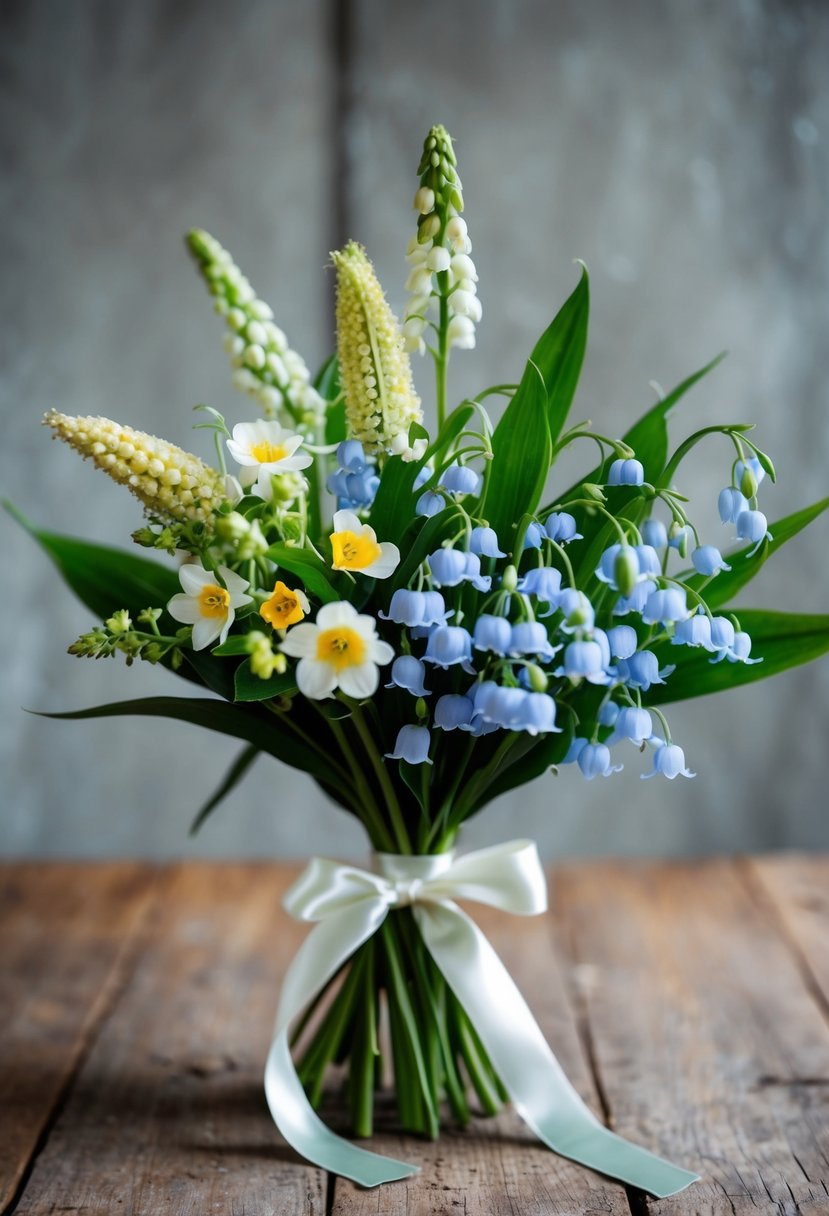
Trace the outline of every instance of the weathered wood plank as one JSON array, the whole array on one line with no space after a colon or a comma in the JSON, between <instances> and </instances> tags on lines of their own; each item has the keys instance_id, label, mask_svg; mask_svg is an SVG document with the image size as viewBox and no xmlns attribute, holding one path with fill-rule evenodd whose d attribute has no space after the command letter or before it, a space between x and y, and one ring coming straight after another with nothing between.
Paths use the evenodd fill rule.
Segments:
<instances>
[{"instance_id":1,"label":"weathered wood plank","mask_svg":"<svg viewBox=\"0 0 829 1216\"><path fill-rule=\"evenodd\" d=\"M702 1182L658 1205L660 1216L706 1213L822 1213L829 1210L829 1055L829 1026L805 985L791 949L734 864L720 860L703 864L606 866L567 869L560 875L557 915L570 934L574 960L580 964L594 1056L615 1129L702 1174Z\"/></svg>"},{"instance_id":2,"label":"weathered wood plank","mask_svg":"<svg viewBox=\"0 0 829 1216\"><path fill-rule=\"evenodd\" d=\"M150 867L137 864L85 865L35 864L0 867L0 1096L0 1212L12 1201L39 1143L101 1022L128 976L155 875Z\"/></svg>"},{"instance_id":3,"label":"weathered wood plank","mask_svg":"<svg viewBox=\"0 0 829 1216\"><path fill-rule=\"evenodd\" d=\"M448 1131L434 1144L403 1137L388 1131L373 1138L371 1147L422 1165L421 1175L378 1191L362 1191L349 1182L337 1179L332 1216L443 1216L448 1213L474 1213L478 1216L507 1216L535 1214L573 1216L600 1211L611 1216L625 1216L629 1211L623 1188L546 1150L512 1111L494 1118L476 1120L466 1131ZM580 1042L576 1015L548 918L521 920L476 906L469 909L507 964L574 1085L597 1113L601 1113L585 1053Z\"/></svg>"},{"instance_id":4,"label":"weathered wood plank","mask_svg":"<svg viewBox=\"0 0 829 1216\"><path fill-rule=\"evenodd\" d=\"M304 933L282 913L279 900L290 876L282 867L189 865L170 871L160 892L150 940L119 1003L82 1068L70 1098L36 1164L17 1216L39 1216L56 1211L204 1216L204 1212L270 1212L321 1215L325 1209L325 1177L299 1160L280 1143L263 1100L262 1073L281 976Z\"/></svg>"},{"instance_id":5,"label":"weathered wood plank","mask_svg":"<svg viewBox=\"0 0 829 1216\"><path fill-rule=\"evenodd\" d=\"M755 876L774 904L786 931L800 953L805 967L821 995L824 1008L829 1011L829 886L829 857L818 855L794 854L751 859L745 863L750 875Z\"/></svg>"}]
</instances>

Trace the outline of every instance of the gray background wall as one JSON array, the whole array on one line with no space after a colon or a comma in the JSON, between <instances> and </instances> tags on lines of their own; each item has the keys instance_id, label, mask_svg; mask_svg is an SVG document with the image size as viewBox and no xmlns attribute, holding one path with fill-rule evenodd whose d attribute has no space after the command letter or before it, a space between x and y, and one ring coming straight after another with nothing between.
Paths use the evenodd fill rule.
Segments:
<instances>
[{"instance_id":1,"label":"gray background wall","mask_svg":"<svg viewBox=\"0 0 829 1216\"><path fill-rule=\"evenodd\" d=\"M2 491L39 522L121 545L141 519L131 497L46 438L37 423L44 408L109 415L192 446L190 406L204 400L240 420L250 410L231 390L217 322L181 246L188 226L204 225L229 246L311 365L323 360L332 345L330 249L350 234L366 242L393 302L400 307L419 145L430 122L444 121L456 138L484 310L478 351L456 357L453 388L463 393L516 376L535 338L575 282L574 256L591 267L594 303L590 348L575 413L614 433L653 400L649 379L668 387L727 346L731 357L684 405L676 432L715 420L756 419L758 439L778 460L779 486L764 490L763 507L773 519L827 492L827 431L829 12L825 5L765 0L580 0L395 4L129 0L124 3L6 2L0 10L4 173L0 184L2 428ZM19 709L69 707L176 689L174 677L152 670L72 660L64 648L90 621L21 531L2 521L2 850L8 854L252 854L361 853L360 833L297 775L264 761L194 844L185 835L191 815L235 753L229 740L160 722L49 723ZM584 782L571 770L493 805L470 834L480 840L527 832L547 853L666 853L829 845L829 817L824 804L829 662L763 684L672 710L674 732L699 775L694 782L639 782L636 759L613 781ZM827 523L822 520L765 570L745 599L791 609L828 609ZM723 441L686 470L709 540L721 540L713 505L731 457ZM430 388L426 364L417 369L425 396Z\"/></svg>"}]
</instances>

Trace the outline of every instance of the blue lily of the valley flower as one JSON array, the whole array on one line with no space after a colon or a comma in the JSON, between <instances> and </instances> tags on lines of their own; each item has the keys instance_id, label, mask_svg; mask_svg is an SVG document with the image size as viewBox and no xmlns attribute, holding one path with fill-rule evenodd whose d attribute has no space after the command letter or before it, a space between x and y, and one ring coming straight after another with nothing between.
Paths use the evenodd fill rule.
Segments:
<instances>
[{"instance_id":1,"label":"blue lily of the valley flower","mask_svg":"<svg viewBox=\"0 0 829 1216\"><path fill-rule=\"evenodd\" d=\"M653 591L648 597L641 614L643 622L650 624L668 624L683 620L689 615L685 589L677 587L670 587Z\"/></svg>"},{"instance_id":2,"label":"blue lily of the valley flower","mask_svg":"<svg viewBox=\"0 0 829 1216\"><path fill-rule=\"evenodd\" d=\"M531 694L520 688L509 688L486 682L491 685L475 697L476 711L487 721L503 728L517 729L524 701Z\"/></svg>"},{"instance_id":3,"label":"blue lily of the valley flower","mask_svg":"<svg viewBox=\"0 0 829 1216\"><path fill-rule=\"evenodd\" d=\"M418 697L431 695L430 691L426 689L424 679L426 670L421 660L411 655L401 655L394 659L391 671L391 682L385 686L389 688L396 686L403 689Z\"/></svg>"},{"instance_id":4,"label":"blue lily of the valley flower","mask_svg":"<svg viewBox=\"0 0 829 1216\"><path fill-rule=\"evenodd\" d=\"M749 656L752 644L752 640L749 634L743 631L736 631L733 642L731 646L726 652L725 656L729 662L742 662L750 665L762 662L762 658L751 659Z\"/></svg>"},{"instance_id":5,"label":"blue lily of the valley flower","mask_svg":"<svg viewBox=\"0 0 829 1216\"><path fill-rule=\"evenodd\" d=\"M478 591L489 591L491 587L491 576L481 574L481 568L480 557L475 552L469 552L464 555L465 562L464 577L465 581L469 581Z\"/></svg>"},{"instance_id":6,"label":"blue lily of the valley flower","mask_svg":"<svg viewBox=\"0 0 829 1216\"><path fill-rule=\"evenodd\" d=\"M613 608L612 615L617 616L627 615L632 612L638 614L642 612L646 603L650 596L657 588L657 584L652 580L648 579L638 584L629 596L619 598Z\"/></svg>"},{"instance_id":7,"label":"blue lily of the valley flower","mask_svg":"<svg viewBox=\"0 0 829 1216\"><path fill-rule=\"evenodd\" d=\"M431 491L426 491L417 500L415 508L416 515L429 518L437 514L444 509L445 501L441 494Z\"/></svg>"},{"instance_id":8,"label":"blue lily of the valley flower","mask_svg":"<svg viewBox=\"0 0 829 1216\"><path fill-rule=\"evenodd\" d=\"M545 528L546 534L549 539L561 545L565 545L575 540L584 538L576 530L577 526L575 518L569 512L553 512L546 519Z\"/></svg>"},{"instance_id":9,"label":"blue lily of the valley flower","mask_svg":"<svg viewBox=\"0 0 829 1216\"><path fill-rule=\"evenodd\" d=\"M528 524L524 538L523 545L523 550L534 549L539 549L544 537L544 531L539 523L533 521Z\"/></svg>"},{"instance_id":10,"label":"blue lily of the valley flower","mask_svg":"<svg viewBox=\"0 0 829 1216\"><path fill-rule=\"evenodd\" d=\"M607 630L607 636L611 655L618 659L625 659L630 657L636 650L638 642L636 631L632 626L620 625Z\"/></svg>"},{"instance_id":11,"label":"blue lily of the valley flower","mask_svg":"<svg viewBox=\"0 0 829 1216\"><path fill-rule=\"evenodd\" d=\"M362 444L357 440L352 439L341 442L337 448L335 456L338 465L341 469L356 473L362 472L374 462L368 458Z\"/></svg>"},{"instance_id":12,"label":"blue lily of the valley flower","mask_svg":"<svg viewBox=\"0 0 829 1216\"><path fill-rule=\"evenodd\" d=\"M489 651L504 657L511 646L512 627L506 618L483 613L475 623L473 643L476 650Z\"/></svg>"},{"instance_id":13,"label":"blue lily of the valley flower","mask_svg":"<svg viewBox=\"0 0 829 1216\"><path fill-rule=\"evenodd\" d=\"M646 691L654 684L665 684L665 678L675 670L674 664L660 669L656 655L649 651L638 651L625 660L620 660L617 669L618 678L631 687Z\"/></svg>"},{"instance_id":14,"label":"blue lily of the valley flower","mask_svg":"<svg viewBox=\"0 0 829 1216\"><path fill-rule=\"evenodd\" d=\"M633 459L618 459L612 462L608 475L607 486L641 486L644 482L644 468L640 461Z\"/></svg>"},{"instance_id":15,"label":"blue lily of the valley flower","mask_svg":"<svg viewBox=\"0 0 829 1216\"><path fill-rule=\"evenodd\" d=\"M400 588L393 593L388 613L381 611L377 614L383 619L390 620L409 627L439 625L446 624L447 613L443 596L437 591L422 592Z\"/></svg>"},{"instance_id":16,"label":"blue lily of the valley flower","mask_svg":"<svg viewBox=\"0 0 829 1216\"><path fill-rule=\"evenodd\" d=\"M466 560L467 556L464 552L450 548L440 548L427 558L428 567L433 581L438 588L444 586L451 587L460 584L466 577L467 565Z\"/></svg>"},{"instance_id":17,"label":"blue lily of the valley flower","mask_svg":"<svg viewBox=\"0 0 829 1216\"><path fill-rule=\"evenodd\" d=\"M696 776L686 768L683 749L677 745L665 742L660 744L655 751L652 771L641 775L641 779L647 779L661 773L671 781L680 775L689 778Z\"/></svg>"},{"instance_id":18,"label":"blue lily of the valley flower","mask_svg":"<svg viewBox=\"0 0 829 1216\"><path fill-rule=\"evenodd\" d=\"M592 684L605 685L611 681L605 669L604 656L600 644L595 641L573 641L565 647L562 664L553 672L558 677L565 676L575 683L583 679Z\"/></svg>"},{"instance_id":19,"label":"blue lily of the valley flower","mask_svg":"<svg viewBox=\"0 0 829 1216\"><path fill-rule=\"evenodd\" d=\"M620 708L616 702L608 700L601 705L597 718L599 725L607 727L613 727L618 719Z\"/></svg>"},{"instance_id":20,"label":"blue lily of the valley flower","mask_svg":"<svg viewBox=\"0 0 829 1216\"><path fill-rule=\"evenodd\" d=\"M472 640L467 630L459 626L439 625L430 634L423 660L443 669L459 664L470 673L474 671L471 665L471 652Z\"/></svg>"},{"instance_id":21,"label":"blue lily of the valley flower","mask_svg":"<svg viewBox=\"0 0 829 1216\"><path fill-rule=\"evenodd\" d=\"M693 531L689 525L673 525L669 534L668 546L679 551L682 556L686 555L688 550L694 539Z\"/></svg>"},{"instance_id":22,"label":"blue lily of the valley flower","mask_svg":"<svg viewBox=\"0 0 829 1216\"><path fill-rule=\"evenodd\" d=\"M479 526L472 529L470 540L470 551L479 556L494 558L502 558L507 555L500 550L497 536L494 530L488 527Z\"/></svg>"},{"instance_id":23,"label":"blue lily of the valley flower","mask_svg":"<svg viewBox=\"0 0 829 1216\"><path fill-rule=\"evenodd\" d=\"M555 652L550 643L544 626L536 622L520 622L512 626L508 652L513 656L534 655L548 659L552 658Z\"/></svg>"},{"instance_id":24,"label":"blue lily of the valley flower","mask_svg":"<svg viewBox=\"0 0 829 1216\"><path fill-rule=\"evenodd\" d=\"M574 588L566 588L558 596L557 608L562 614L563 618L560 628L565 632L570 633L580 629L591 629L594 623L595 615L593 607L586 595L581 591Z\"/></svg>"},{"instance_id":25,"label":"blue lily of the valley flower","mask_svg":"<svg viewBox=\"0 0 829 1216\"><path fill-rule=\"evenodd\" d=\"M758 510L744 510L738 516L736 522L737 534L738 538L752 542L756 542L754 548L748 556L752 556L757 551L765 539L772 540L772 535L769 531L766 516Z\"/></svg>"},{"instance_id":26,"label":"blue lily of the valley flower","mask_svg":"<svg viewBox=\"0 0 829 1216\"><path fill-rule=\"evenodd\" d=\"M597 743L585 743L580 749L577 756L577 763L583 775L587 780L591 780L598 776L608 777L614 773L622 770L623 765L612 765L609 748L605 744Z\"/></svg>"},{"instance_id":27,"label":"blue lily of the valley flower","mask_svg":"<svg viewBox=\"0 0 829 1216\"><path fill-rule=\"evenodd\" d=\"M545 693L531 692L526 692L513 725L513 729L524 731L532 736L544 733L560 733L561 729L555 725L556 705L554 698Z\"/></svg>"},{"instance_id":28,"label":"blue lily of the valley flower","mask_svg":"<svg viewBox=\"0 0 829 1216\"><path fill-rule=\"evenodd\" d=\"M711 623L709 617L701 611L696 614L676 624L672 644L711 649Z\"/></svg>"},{"instance_id":29,"label":"blue lily of the valley flower","mask_svg":"<svg viewBox=\"0 0 829 1216\"><path fill-rule=\"evenodd\" d=\"M664 549L668 543L668 538L667 529L665 525L662 521L652 518L645 521L641 528L641 532L644 543L656 549Z\"/></svg>"},{"instance_id":30,"label":"blue lily of the valley flower","mask_svg":"<svg viewBox=\"0 0 829 1216\"><path fill-rule=\"evenodd\" d=\"M748 501L738 488L730 486L720 491L718 498L718 510L722 523L736 523L738 516L749 508Z\"/></svg>"},{"instance_id":31,"label":"blue lily of the valley flower","mask_svg":"<svg viewBox=\"0 0 829 1216\"><path fill-rule=\"evenodd\" d=\"M638 746L653 736L652 715L645 709L633 706L627 706L620 709L613 735L609 741L614 742L618 739L628 739Z\"/></svg>"},{"instance_id":32,"label":"blue lily of the valley flower","mask_svg":"<svg viewBox=\"0 0 829 1216\"><path fill-rule=\"evenodd\" d=\"M445 490L456 495L464 495L471 494L476 495L480 492L482 481L481 475L469 467L457 464L452 464L441 475L440 484Z\"/></svg>"},{"instance_id":33,"label":"blue lily of the valley flower","mask_svg":"<svg viewBox=\"0 0 829 1216\"><path fill-rule=\"evenodd\" d=\"M431 740L429 728L413 725L405 725L400 728L397 737L394 751L386 754L385 758L403 760L413 765L418 765L423 763L432 764L428 754Z\"/></svg>"},{"instance_id":34,"label":"blue lily of the valley flower","mask_svg":"<svg viewBox=\"0 0 829 1216\"><path fill-rule=\"evenodd\" d=\"M525 594L535 596L539 601L546 602L550 607L549 615L556 610L556 606L561 587L561 573L557 569L543 566L530 569L519 581L518 589Z\"/></svg>"},{"instance_id":35,"label":"blue lily of the valley flower","mask_svg":"<svg viewBox=\"0 0 829 1216\"><path fill-rule=\"evenodd\" d=\"M565 765L577 762L582 749L588 744L587 738L580 736L574 736L564 757L558 764Z\"/></svg>"},{"instance_id":36,"label":"blue lily of the valley flower","mask_svg":"<svg viewBox=\"0 0 829 1216\"><path fill-rule=\"evenodd\" d=\"M457 694L445 694L439 698L435 706L434 719L435 726L446 731L467 727L471 725L475 708L474 703L470 697Z\"/></svg>"},{"instance_id":37,"label":"blue lily of the valley flower","mask_svg":"<svg viewBox=\"0 0 829 1216\"><path fill-rule=\"evenodd\" d=\"M710 545L696 547L691 555L691 561L696 571L702 575L709 577L715 575L721 570L730 571L732 567L726 563L717 547Z\"/></svg>"},{"instance_id":38,"label":"blue lily of the valley flower","mask_svg":"<svg viewBox=\"0 0 829 1216\"><path fill-rule=\"evenodd\" d=\"M733 474L734 484L747 492L746 487L742 487L744 479L748 473L748 480L752 487L750 496L756 493L756 489L765 476L765 471L757 457L752 457L747 460L739 460L735 462Z\"/></svg>"}]
</instances>

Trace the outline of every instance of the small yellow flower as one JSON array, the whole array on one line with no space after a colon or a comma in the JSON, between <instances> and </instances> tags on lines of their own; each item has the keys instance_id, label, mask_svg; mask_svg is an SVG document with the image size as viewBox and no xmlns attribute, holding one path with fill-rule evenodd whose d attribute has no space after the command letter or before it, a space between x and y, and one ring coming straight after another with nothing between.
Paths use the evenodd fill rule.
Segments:
<instances>
[{"instance_id":1,"label":"small yellow flower","mask_svg":"<svg viewBox=\"0 0 829 1216\"><path fill-rule=\"evenodd\" d=\"M360 572L375 578L388 578L398 566L400 559L399 549L391 542L378 542L374 531L370 526L363 524L357 515L347 510L339 510L334 515L333 522L334 530L330 536L333 554L332 565L334 569Z\"/></svg>"},{"instance_id":2,"label":"small yellow flower","mask_svg":"<svg viewBox=\"0 0 829 1216\"><path fill-rule=\"evenodd\" d=\"M260 616L276 630L283 630L301 621L310 610L310 604L302 589L293 590L278 580L269 599L262 604L259 610Z\"/></svg>"}]
</instances>

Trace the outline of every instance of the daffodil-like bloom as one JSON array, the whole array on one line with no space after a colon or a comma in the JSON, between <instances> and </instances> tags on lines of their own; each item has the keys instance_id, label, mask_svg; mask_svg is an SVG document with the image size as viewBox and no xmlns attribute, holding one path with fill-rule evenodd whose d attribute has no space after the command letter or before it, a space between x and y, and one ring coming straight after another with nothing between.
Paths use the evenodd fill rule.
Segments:
<instances>
[{"instance_id":1,"label":"daffodil-like bloom","mask_svg":"<svg viewBox=\"0 0 829 1216\"><path fill-rule=\"evenodd\" d=\"M371 616L358 614L354 606L345 600L324 605L318 612L316 623L304 623L297 625L289 631L282 645L285 654L299 659L296 670L297 685L301 693L311 699L318 700L331 696L338 687L348 696L362 699L373 695L379 684L378 666L390 663L395 655L392 647L377 637L375 620Z\"/></svg>"},{"instance_id":2,"label":"daffodil-like bloom","mask_svg":"<svg viewBox=\"0 0 829 1216\"><path fill-rule=\"evenodd\" d=\"M214 298L216 311L226 319L229 329L225 343L234 371L233 384L256 399L269 418L285 407L295 422L311 422L323 411L324 403L311 384L308 369L302 358L289 347L285 334L274 322L272 309L256 295L254 289L219 242L204 230L193 230L188 234L187 243Z\"/></svg>"},{"instance_id":3,"label":"daffodil-like bloom","mask_svg":"<svg viewBox=\"0 0 829 1216\"><path fill-rule=\"evenodd\" d=\"M91 458L96 465L116 481L125 485L154 514L181 520L207 519L225 498L223 476L196 457L171 443L102 417L77 417L64 415L53 410L44 415L44 424L52 428L55 436L66 442L83 456Z\"/></svg>"},{"instance_id":4,"label":"daffodil-like bloom","mask_svg":"<svg viewBox=\"0 0 829 1216\"><path fill-rule=\"evenodd\" d=\"M362 442L369 451L377 451L391 444L399 434L407 435L412 422L422 423L420 400L414 389L410 361L404 349L401 331L363 247L351 241L343 250L332 254L337 273L337 344L350 436Z\"/></svg>"},{"instance_id":5,"label":"daffodil-like bloom","mask_svg":"<svg viewBox=\"0 0 829 1216\"><path fill-rule=\"evenodd\" d=\"M276 630L283 630L300 622L310 611L310 604L304 592L300 589L290 589L284 582L277 580L272 595L260 606L259 615Z\"/></svg>"},{"instance_id":6,"label":"daffodil-like bloom","mask_svg":"<svg viewBox=\"0 0 829 1216\"><path fill-rule=\"evenodd\" d=\"M303 441L302 436L283 428L277 421L261 420L251 423L240 423L234 426L231 438L226 441L228 450L233 458L240 466L239 482L245 489L256 483L256 494L268 501L271 496L270 477L287 473L294 473L311 465L314 459L307 453L297 451Z\"/></svg>"},{"instance_id":7,"label":"daffodil-like bloom","mask_svg":"<svg viewBox=\"0 0 829 1216\"><path fill-rule=\"evenodd\" d=\"M347 510L340 510L334 513L333 522L334 530L330 537L333 553L333 569L364 573L374 578L385 578L390 576L400 563L400 553L398 547L390 542L378 542L375 531L369 526L362 523L356 514Z\"/></svg>"},{"instance_id":8,"label":"daffodil-like bloom","mask_svg":"<svg viewBox=\"0 0 829 1216\"><path fill-rule=\"evenodd\" d=\"M235 617L236 609L250 603L252 597L244 593L249 585L247 581L223 566L218 566L219 583L216 573L205 569L198 563L187 563L180 568L179 576L183 592L172 597L167 606L168 612L179 622L192 625L192 642L194 650L202 650L217 640L224 642Z\"/></svg>"}]
</instances>

